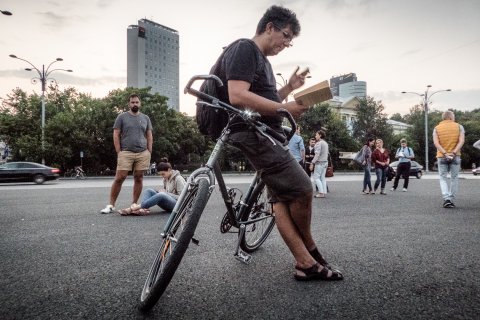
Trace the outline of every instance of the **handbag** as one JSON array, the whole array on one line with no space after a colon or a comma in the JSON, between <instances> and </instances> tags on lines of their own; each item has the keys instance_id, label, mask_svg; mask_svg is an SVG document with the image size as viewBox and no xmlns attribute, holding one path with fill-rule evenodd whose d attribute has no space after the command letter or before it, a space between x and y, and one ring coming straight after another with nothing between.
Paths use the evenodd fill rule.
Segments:
<instances>
[{"instance_id":1,"label":"handbag","mask_svg":"<svg viewBox=\"0 0 480 320\"><path fill-rule=\"evenodd\" d=\"M332 160L330 154L328 154L328 163L329 163L327 167L325 177L333 177L334 175L333 165Z\"/></svg>"}]
</instances>

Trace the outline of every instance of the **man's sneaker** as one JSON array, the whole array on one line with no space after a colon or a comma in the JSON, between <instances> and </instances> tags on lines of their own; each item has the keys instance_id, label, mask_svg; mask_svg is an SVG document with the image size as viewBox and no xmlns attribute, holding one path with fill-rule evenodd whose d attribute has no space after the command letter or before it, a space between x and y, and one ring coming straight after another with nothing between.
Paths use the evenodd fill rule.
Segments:
<instances>
[{"instance_id":1,"label":"man's sneaker","mask_svg":"<svg viewBox=\"0 0 480 320\"><path fill-rule=\"evenodd\" d=\"M390 190L390 191L394 192L395 190L396 189L392 187Z\"/></svg>"},{"instance_id":2,"label":"man's sneaker","mask_svg":"<svg viewBox=\"0 0 480 320\"><path fill-rule=\"evenodd\" d=\"M113 213L115 209L112 205L107 205L105 208L100 211L100 213L104 214Z\"/></svg>"},{"instance_id":3,"label":"man's sneaker","mask_svg":"<svg viewBox=\"0 0 480 320\"><path fill-rule=\"evenodd\" d=\"M445 200L443 204L443 207L446 208L453 208L455 207L452 201L451 203L451 200Z\"/></svg>"},{"instance_id":4,"label":"man's sneaker","mask_svg":"<svg viewBox=\"0 0 480 320\"><path fill-rule=\"evenodd\" d=\"M382 195L386 195L386 192L382 189L380 193Z\"/></svg>"},{"instance_id":5,"label":"man's sneaker","mask_svg":"<svg viewBox=\"0 0 480 320\"><path fill-rule=\"evenodd\" d=\"M403 188L402 191L405 192L407 191L407 188Z\"/></svg>"}]
</instances>

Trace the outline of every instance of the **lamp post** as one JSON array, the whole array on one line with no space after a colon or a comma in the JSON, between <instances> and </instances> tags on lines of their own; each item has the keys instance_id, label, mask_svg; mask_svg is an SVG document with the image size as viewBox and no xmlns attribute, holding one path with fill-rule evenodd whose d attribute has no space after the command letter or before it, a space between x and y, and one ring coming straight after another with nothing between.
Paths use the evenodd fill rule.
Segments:
<instances>
[{"instance_id":1,"label":"lamp post","mask_svg":"<svg viewBox=\"0 0 480 320\"><path fill-rule=\"evenodd\" d=\"M57 81L54 79L49 77L52 72L56 71L60 71L73 72L73 70L69 69L60 69L60 68L49 70L52 64L64 60L61 58L57 58L48 65L45 70L45 65L42 65L42 70L39 69L30 62L22 58L17 57L16 55L10 54L9 57L27 62L33 68L25 68L26 71L30 71L34 70L38 72L38 77L39 78L35 77L31 79L32 83L36 83L38 79L41 84L42 95L41 98L41 108L42 106L41 115L41 135L42 157L42 164L45 164L45 160L44 156L45 152L45 141L44 137L45 119L45 98L46 84L48 80Z\"/></svg>"},{"instance_id":2,"label":"lamp post","mask_svg":"<svg viewBox=\"0 0 480 320\"><path fill-rule=\"evenodd\" d=\"M425 172L428 173L429 171L429 165L428 144L428 106L430 102L430 98L435 94L441 92L451 91L451 89L439 90L429 94L429 90L432 86L431 85L427 85L427 87L424 93L422 94L414 92L410 92L402 91L402 94L414 94L424 98L422 102L424 110L425 122Z\"/></svg>"}]
</instances>

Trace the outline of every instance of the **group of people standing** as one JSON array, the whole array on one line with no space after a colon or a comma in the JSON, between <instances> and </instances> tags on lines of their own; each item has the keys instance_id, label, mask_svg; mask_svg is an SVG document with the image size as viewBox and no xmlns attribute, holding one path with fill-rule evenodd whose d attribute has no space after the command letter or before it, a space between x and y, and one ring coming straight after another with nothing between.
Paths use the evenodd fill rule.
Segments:
<instances>
[{"instance_id":1,"label":"group of people standing","mask_svg":"<svg viewBox=\"0 0 480 320\"><path fill-rule=\"evenodd\" d=\"M455 208L453 201L458 191L458 175L460 170L461 164L460 152L465 140L465 131L462 125L455 122L455 117L453 112L449 110L442 113L442 121L433 129L433 141L437 151L436 157L438 162L438 169L440 185L444 208ZM364 170L363 191L364 194L375 194L380 185L380 194L386 195L385 186L389 169L390 157L389 151L383 147L383 141L379 139L368 138L361 151L364 156L364 160L362 164ZM408 147L406 139L400 139L400 146L395 153L395 157L398 161L397 169L393 185L390 191L396 191L401 175L404 179L402 191L406 192L408 190L411 162L415 155L413 149ZM370 176L372 165L374 165L377 178L373 189ZM473 144L480 148L480 140ZM371 149L375 143L375 150ZM450 173L450 179L447 178Z\"/></svg>"},{"instance_id":2,"label":"group of people standing","mask_svg":"<svg viewBox=\"0 0 480 320\"><path fill-rule=\"evenodd\" d=\"M363 186L362 190L363 194L376 194L380 185L380 194L385 195L387 194L385 190L388 176L390 161L390 152L384 147L384 143L382 139L368 138L361 151L364 159L362 164L364 172ZM408 190L411 161L415 156L412 148L408 147L406 139L400 139L400 147L396 150L395 157L398 161L398 163L393 186L390 190L395 191L398 187L400 176L404 179L402 191L406 192ZM373 165L376 175L376 180L373 188L372 189L371 176L371 171ZM372 149L375 144L375 147L372 151Z\"/></svg>"},{"instance_id":3,"label":"group of people standing","mask_svg":"<svg viewBox=\"0 0 480 320\"><path fill-rule=\"evenodd\" d=\"M289 143L289 149L294 157L306 171L317 191L317 193L313 196L316 198L325 198L327 193L326 174L328 165L329 149L328 143L325 141L326 135L325 130L320 130L315 133L315 137L310 138L309 142L309 146L305 149L302 137L300 135L300 128L297 128L296 132L292 137Z\"/></svg>"}]
</instances>

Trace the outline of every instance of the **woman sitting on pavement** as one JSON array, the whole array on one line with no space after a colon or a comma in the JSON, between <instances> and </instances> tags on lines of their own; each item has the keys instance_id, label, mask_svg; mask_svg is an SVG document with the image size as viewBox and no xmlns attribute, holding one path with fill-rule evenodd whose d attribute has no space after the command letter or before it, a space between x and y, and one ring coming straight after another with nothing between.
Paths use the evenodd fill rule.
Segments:
<instances>
[{"instance_id":1,"label":"woman sitting on pavement","mask_svg":"<svg viewBox=\"0 0 480 320\"><path fill-rule=\"evenodd\" d=\"M181 175L179 171L173 170L171 164L165 160L158 164L157 169L158 174L163 177L163 187L159 188L156 190L149 188L144 191L141 204L133 204L128 208L120 210L120 215L146 215L150 213L149 207L150 208L157 205L162 209L168 212L172 211L177 201L178 197L182 191L186 183L185 179Z\"/></svg>"}]
</instances>

